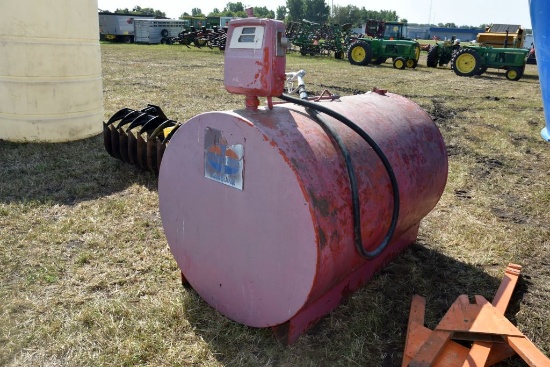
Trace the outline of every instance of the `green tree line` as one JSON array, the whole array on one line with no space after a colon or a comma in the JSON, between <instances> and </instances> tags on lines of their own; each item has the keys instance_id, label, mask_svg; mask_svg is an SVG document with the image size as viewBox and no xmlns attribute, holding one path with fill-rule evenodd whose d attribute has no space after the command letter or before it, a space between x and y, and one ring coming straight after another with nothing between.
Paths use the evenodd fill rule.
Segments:
<instances>
[{"instance_id":1,"label":"green tree line","mask_svg":"<svg viewBox=\"0 0 550 367\"><path fill-rule=\"evenodd\" d=\"M329 23L343 24L350 23L356 27L366 23L367 19L373 19L387 21L401 21L408 24L407 19L400 18L396 11L390 10L368 10L364 6L360 8L353 5L340 6L336 5L332 10L325 0L286 0L286 6L278 6L275 11L267 9L265 6L259 7L254 7L254 13L256 17L282 20L287 23L292 22L298 22L304 19L314 22L321 23L331 22ZM246 17L245 7L242 2L228 2L223 9L214 8L210 13L206 14L198 7L193 8L190 14L186 12L180 15L180 19L186 16L191 16L202 17L206 16L213 17L221 16L238 17ZM135 15L148 15L161 18L166 16L164 12L150 8L143 8L139 6L135 6L132 10L127 9L116 9L115 13ZM438 24L437 27L458 28L454 23ZM460 28L476 28L471 26L462 26ZM424 24L409 24L412 25L426 25Z\"/></svg>"},{"instance_id":2,"label":"green tree line","mask_svg":"<svg viewBox=\"0 0 550 367\"><path fill-rule=\"evenodd\" d=\"M156 10L152 8L143 8L139 6L135 6L132 10L127 9L129 8L121 9L118 8L113 12L117 14L132 15L140 15L153 16L159 18L166 18L166 13L159 10Z\"/></svg>"},{"instance_id":3,"label":"green tree line","mask_svg":"<svg viewBox=\"0 0 550 367\"><path fill-rule=\"evenodd\" d=\"M334 6L332 16L330 7L325 0L287 0L286 6L278 6L275 11L267 9L267 7L254 7L254 13L257 17L283 20L287 22L298 22L304 19L314 22L322 23L329 22L344 24L349 23L356 25L364 24L367 19L373 19L390 21L391 20L399 20L399 17L395 11L385 10L378 11L368 10L364 7L360 8L351 5L345 6ZM183 12L182 16L221 16L246 17L244 5L242 2L228 2L226 6L221 10L217 8L205 15L200 8L193 8L191 14Z\"/></svg>"}]
</instances>

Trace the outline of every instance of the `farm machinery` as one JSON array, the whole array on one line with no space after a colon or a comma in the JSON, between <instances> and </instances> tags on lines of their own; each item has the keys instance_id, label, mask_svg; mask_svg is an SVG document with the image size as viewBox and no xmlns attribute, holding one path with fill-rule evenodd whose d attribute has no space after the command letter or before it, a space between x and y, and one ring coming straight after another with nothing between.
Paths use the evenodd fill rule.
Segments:
<instances>
[{"instance_id":1,"label":"farm machinery","mask_svg":"<svg viewBox=\"0 0 550 367\"><path fill-rule=\"evenodd\" d=\"M367 37L356 38L351 44L348 49L347 55L349 62L353 65L360 65L362 66L370 64L379 65L391 57L394 68L400 69L409 68L416 68L421 51L419 43L406 38L406 25L400 22L387 22L371 20L367 22L365 31Z\"/></svg>"},{"instance_id":2,"label":"farm machinery","mask_svg":"<svg viewBox=\"0 0 550 367\"><path fill-rule=\"evenodd\" d=\"M351 24L345 24L341 26L338 24L326 24L322 25L318 23L312 22L304 19L302 22L292 22L286 33L286 34L292 45L299 47L300 54L304 56L309 55L313 56L318 55L327 55L334 54L335 59L341 59L345 57L345 52L350 38L351 28Z\"/></svg>"},{"instance_id":3,"label":"farm machinery","mask_svg":"<svg viewBox=\"0 0 550 367\"><path fill-rule=\"evenodd\" d=\"M392 59L394 68L400 69L409 68L416 68L420 54L420 46L417 42L404 40L390 40L363 38L359 38L351 44L348 50L348 60L353 65L359 65L363 66L371 63L375 65L379 65L385 62L388 58Z\"/></svg>"},{"instance_id":4,"label":"farm machinery","mask_svg":"<svg viewBox=\"0 0 550 367\"><path fill-rule=\"evenodd\" d=\"M450 40L444 41L439 41L434 45L429 48L427 56L427 66L430 67L444 66L450 63L455 53L460 50L460 40L456 39L454 37Z\"/></svg>"},{"instance_id":5,"label":"farm machinery","mask_svg":"<svg viewBox=\"0 0 550 367\"><path fill-rule=\"evenodd\" d=\"M490 46L466 46L456 53L451 61L451 67L457 76L471 76L480 75L486 72L488 68L505 69L505 75L508 80L515 81L519 80L523 75L529 50L521 48L494 48Z\"/></svg>"},{"instance_id":6,"label":"farm machinery","mask_svg":"<svg viewBox=\"0 0 550 367\"><path fill-rule=\"evenodd\" d=\"M223 27L213 26L211 30L203 26L199 31L193 25L188 29L184 29L175 37L164 37L160 40L162 44L173 44L178 43L186 46L189 48L191 44L198 48L205 47L213 48L216 47L223 51L225 48L226 35L227 31L227 27Z\"/></svg>"},{"instance_id":7,"label":"farm machinery","mask_svg":"<svg viewBox=\"0 0 550 367\"><path fill-rule=\"evenodd\" d=\"M168 119L160 107L150 104L142 110L135 110L128 108L124 108L115 113L107 122L103 124L103 130L104 146L107 152L113 157L136 166L142 169L158 174L162 158L167 144L174 132L178 129L181 124L173 120Z\"/></svg>"},{"instance_id":8,"label":"farm machinery","mask_svg":"<svg viewBox=\"0 0 550 367\"><path fill-rule=\"evenodd\" d=\"M476 37L476 42L487 46L509 48L507 47L517 48L521 48L524 46L525 38L525 33L523 28L519 25L499 24L492 24L485 28L485 32L478 33Z\"/></svg>"},{"instance_id":9,"label":"farm machinery","mask_svg":"<svg viewBox=\"0 0 550 367\"><path fill-rule=\"evenodd\" d=\"M467 46L454 53L451 62L451 67L458 76L469 76L480 75L486 72L490 68L505 70L505 75L508 80L518 81L523 75L530 50L523 48L525 36L523 30L520 26L516 25L495 24L486 28L486 31L478 34L476 38L479 45L475 46Z\"/></svg>"}]
</instances>

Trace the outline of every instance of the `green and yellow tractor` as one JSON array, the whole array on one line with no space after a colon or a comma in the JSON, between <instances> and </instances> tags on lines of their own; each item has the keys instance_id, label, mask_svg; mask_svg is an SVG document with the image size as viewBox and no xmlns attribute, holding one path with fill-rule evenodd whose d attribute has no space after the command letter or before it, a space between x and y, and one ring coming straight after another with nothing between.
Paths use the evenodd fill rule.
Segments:
<instances>
[{"instance_id":1,"label":"green and yellow tractor","mask_svg":"<svg viewBox=\"0 0 550 367\"><path fill-rule=\"evenodd\" d=\"M496 48L489 46L466 46L456 53L451 60L451 67L457 76L471 76L480 75L486 72L490 68L501 69L505 70L505 75L508 80L517 81L522 77L525 69L526 60L530 51L522 48Z\"/></svg>"},{"instance_id":2,"label":"green and yellow tractor","mask_svg":"<svg viewBox=\"0 0 550 367\"><path fill-rule=\"evenodd\" d=\"M450 63L455 53L460 50L460 40L453 37L451 40L441 41L437 42L429 48L427 55L427 66L430 67L444 66Z\"/></svg>"},{"instance_id":3,"label":"green and yellow tractor","mask_svg":"<svg viewBox=\"0 0 550 367\"><path fill-rule=\"evenodd\" d=\"M370 64L379 65L391 58L393 63L394 68L400 69L409 68L416 68L420 54L420 45L416 42L406 38L406 24L399 22L368 21L366 28L366 37L357 38L350 44L347 54L349 62L353 65L366 65Z\"/></svg>"},{"instance_id":4,"label":"green and yellow tractor","mask_svg":"<svg viewBox=\"0 0 550 367\"><path fill-rule=\"evenodd\" d=\"M452 56L451 67L458 76L469 76L480 75L486 72L490 68L505 70L507 80L518 81L523 75L529 53L528 49L523 48L525 37L523 28L517 25L498 24L494 24L486 28L486 31L478 34L476 38L478 46L466 46Z\"/></svg>"}]
</instances>

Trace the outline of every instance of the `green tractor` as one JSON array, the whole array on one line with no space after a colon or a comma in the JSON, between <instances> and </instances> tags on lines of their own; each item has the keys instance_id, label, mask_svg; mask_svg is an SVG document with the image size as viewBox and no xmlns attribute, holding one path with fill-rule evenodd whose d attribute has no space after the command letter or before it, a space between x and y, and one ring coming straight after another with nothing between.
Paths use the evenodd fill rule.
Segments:
<instances>
[{"instance_id":1,"label":"green tractor","mask_svg":"<svg viewBox=\"0 0 550 367\"><path fill-rule=\"evenodd\" d=\"M451 67L458 76L471 76L480 75L486 72L488 68L504 69L506 78L513 81L519 80L523 75L529 50L520 48L494 48L490 46L466 46L456 53L451 60Z\"/></svg>"},{"instance_id":2,"label":"green tractor","mask_svg":"<svg viewBox=\"0 0 550 367\"><path fill-rule=\"evenodd\" d=\"M353 65L359 65L363 66L371 63L378 66L383 63L391 57L394 68L403 69L406 67L413 68L417 66L420 53L420 45L416 42L406 38L406 25L400 22L367 21L366 32L367 37L361 38L357 38L350 44L347 54L349 62Z\"/></svg>"},{"instance_id":3,"label":"green tractor","mask_svg":"<svg viewBox=\"0 0 550 367\"><path fill-rule=\"evenodd\" d=\"M385 62L388 58L392 59L394 68L403 69L406 67L413 68L417 66L420 53L420 45L415 41L398 40L368 39L360 38L351 44L348 50L348 60L353 65L367 65L371 63L375 65L379 65Z\"/></svg>"},{"instance_id":4,"label":"green tractor","mask_svg":"<svg viewBox=\"0 0 550 367\"><path fill-rule=\"evenodd\" d=\"M460 40L456 39L454 37L450 40L444 41L440 41L430 47L428 51L427 58L427 66L430 67L444 66L450 63L455 53L460 50Z\"/></svg>"}]
</instances>

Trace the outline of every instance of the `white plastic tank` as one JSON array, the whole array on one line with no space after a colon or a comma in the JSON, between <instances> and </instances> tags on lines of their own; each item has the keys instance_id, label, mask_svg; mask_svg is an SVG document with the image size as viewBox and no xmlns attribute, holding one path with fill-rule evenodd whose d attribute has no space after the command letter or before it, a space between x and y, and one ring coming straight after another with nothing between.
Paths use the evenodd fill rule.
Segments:
<instances>
[{"instance_id":1,"label":"white plastic tank","mask_svg":"<svg viewBox=\"0 0 550 367\"><path fill-rule=\"evenodd\" d=\"M102 131L103 109L101 62L97 0L57 0L47 1L25 0L1 0L0 25L0 139L15 141L54 142L72 141L96 135Z\"/></svg>"}]
</instances>

